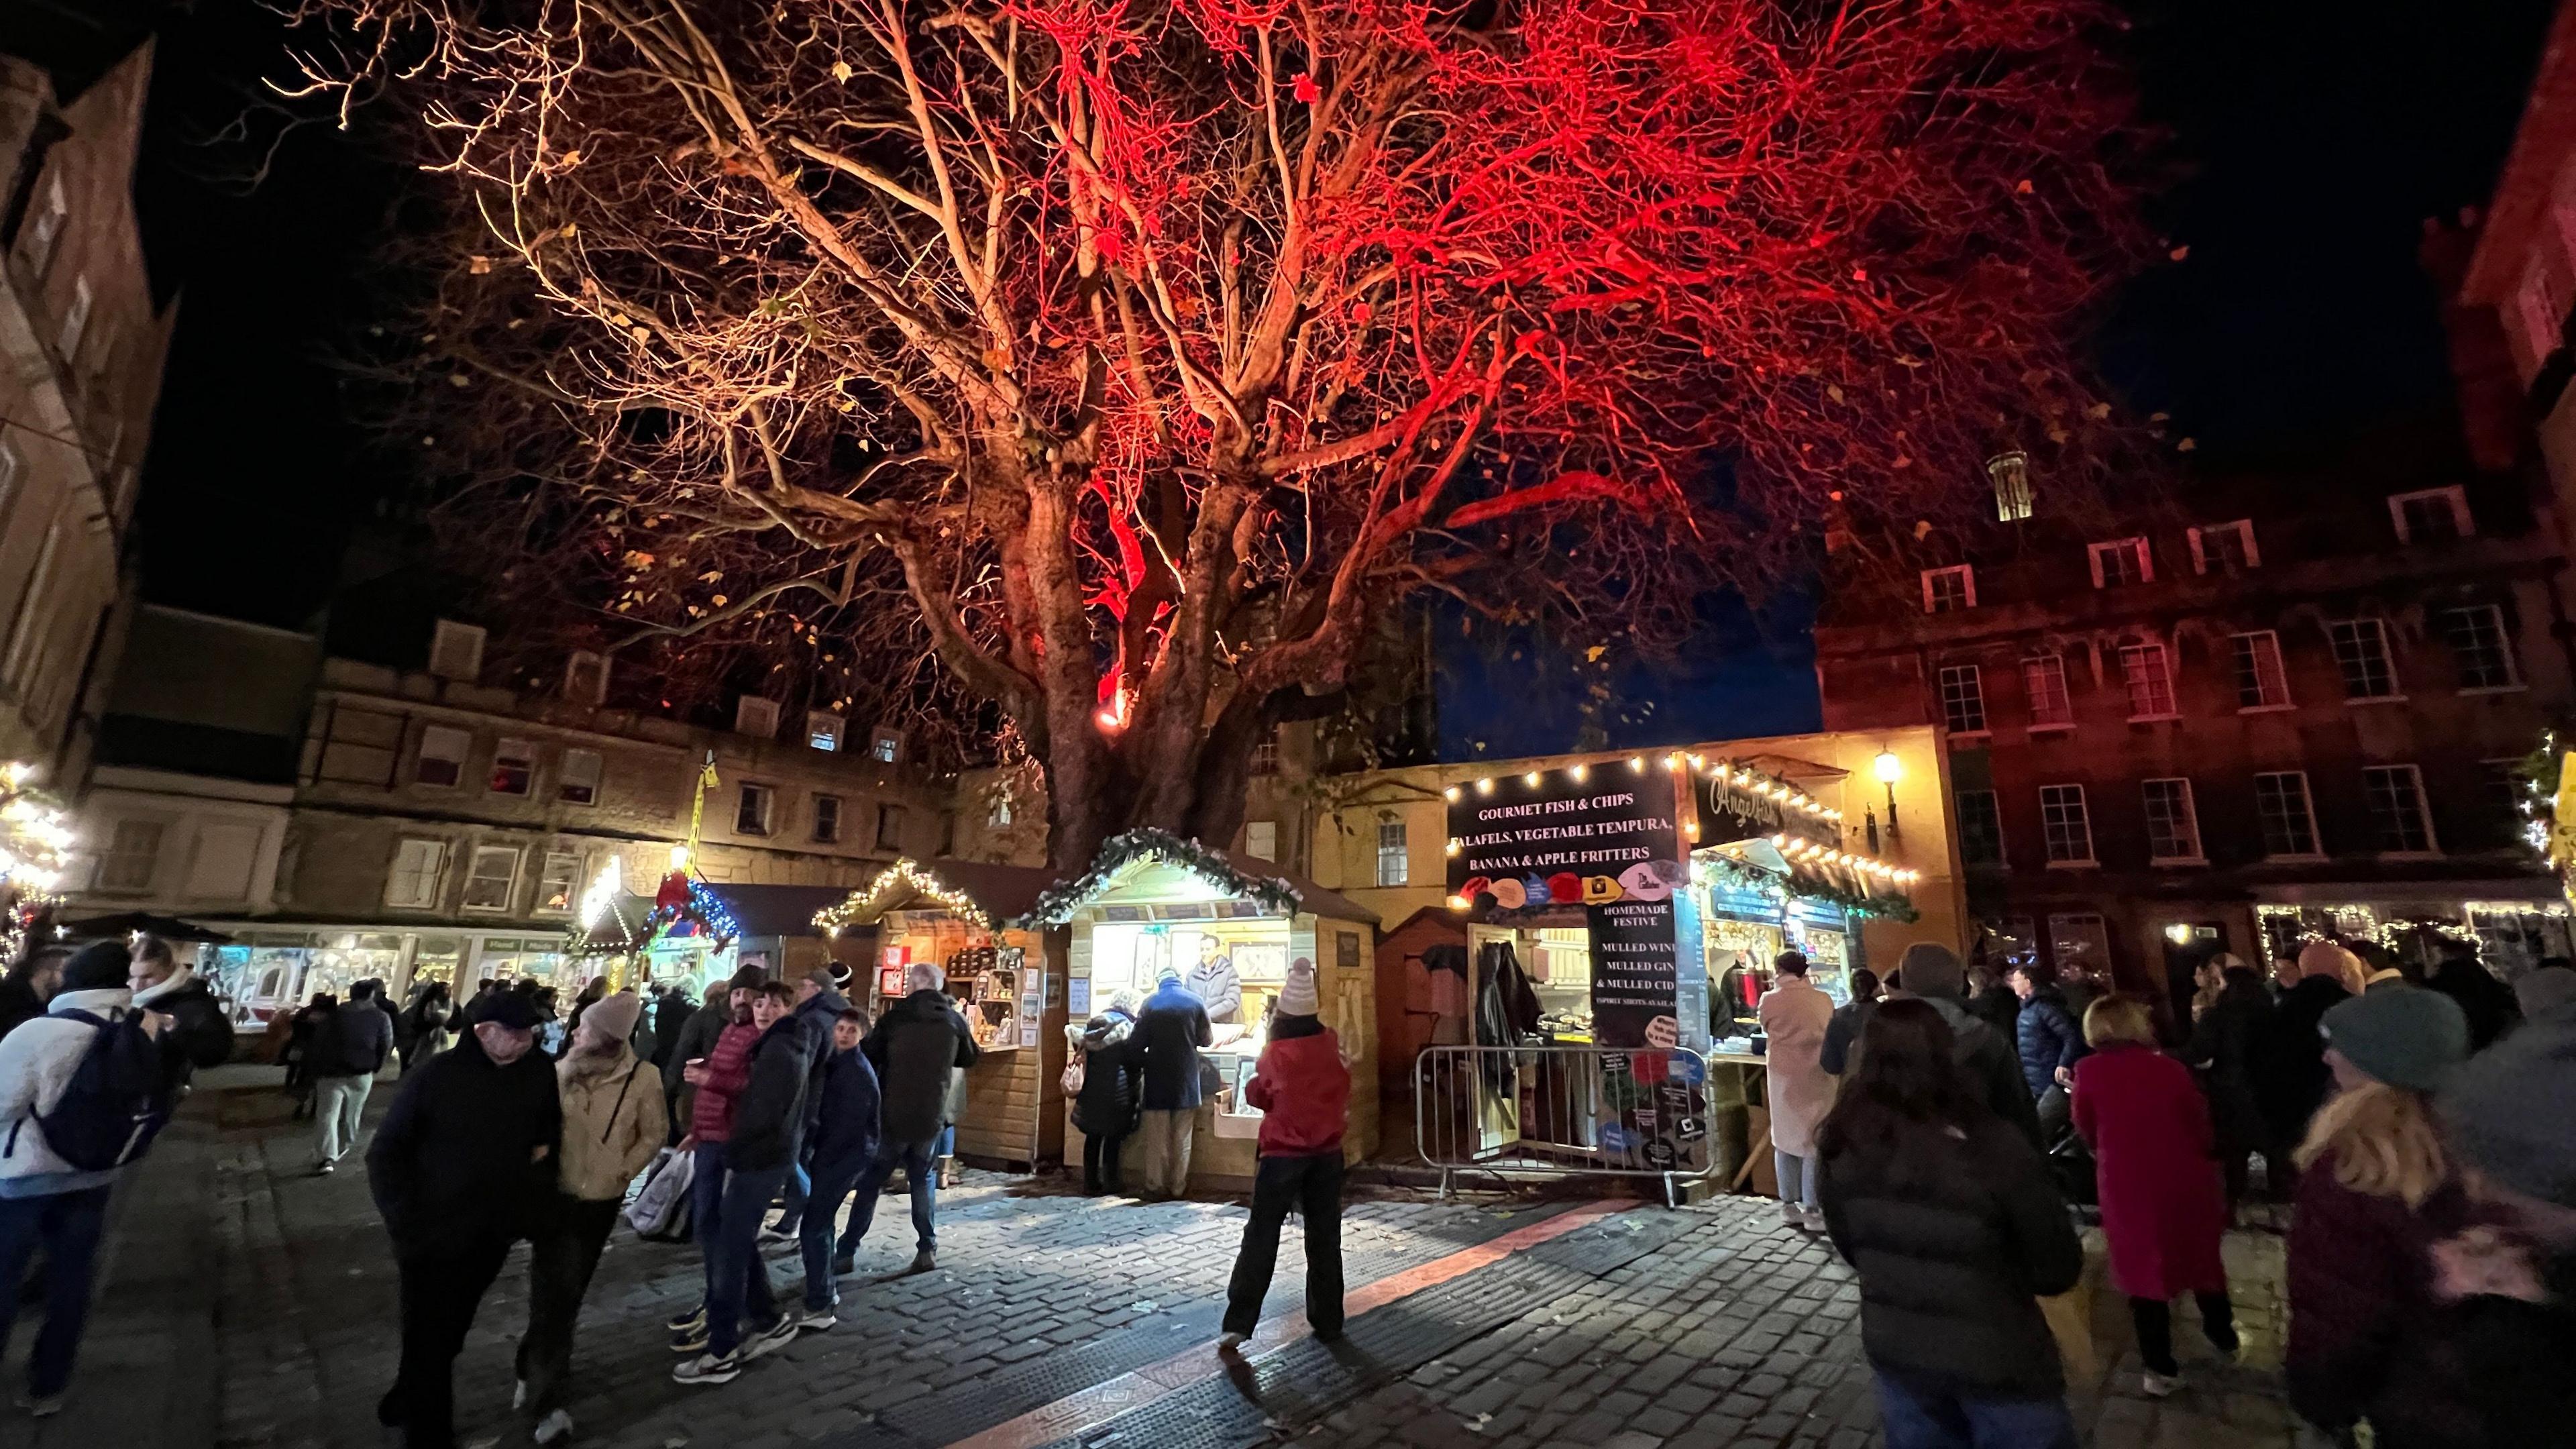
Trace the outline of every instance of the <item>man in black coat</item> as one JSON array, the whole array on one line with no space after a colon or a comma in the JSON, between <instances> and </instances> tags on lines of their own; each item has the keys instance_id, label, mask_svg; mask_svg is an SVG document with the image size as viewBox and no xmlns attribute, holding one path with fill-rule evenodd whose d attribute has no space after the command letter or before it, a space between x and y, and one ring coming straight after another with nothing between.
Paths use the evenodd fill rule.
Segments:
<instances>
[{"instance_id":1,"label":"man in black coat","mask_svg":"<svg viewBox=\"0 0 2576 1449\"><path fill-rule=\"evenodd\" d=\"M2264 1153L2269 1180L2277 1193L2287 1193L2293 1172L2291 1155L2304 1138L2308 1124L2333 1084L2320 1025L2327 1010L2351 996L2343 980L2353 969L2349 953L2329 942L2319 941L2307 944L2296 958L2301 977L2280 995L2255 1064L2255 1086L2270 1137Z\"/></svg>"},{"instance_id":2,"label":"man in black coat","mask_svg":"<svg viewBox=\"0 0 2576 1449\"><path fill-rule=\"evenodd\" d=\"M1964 1000L1965 970L1955 953L1936 942L1916 942L1905 949L1896 972L1904 994L1931 1003L1953 1032L1954 1058L1972 1079L1989 1110L2019 1131L2035 1147L2046 1150L2033 1100L2024 1084L2020 1062L2013 1047L1981 1019L1969 1011Z\"/></svg>"},{"instance_id":3,"label":"man in black coat","mask_svg":"<svg viewBox=\"0 0 2576 1449\"><path fill-rule=\"evenodd\" d=\"M218 1067L231 1057L235 1035L230 1018L192 968L180 965L170 944L157 937L147 937L135 953L129 979L135 1006L169 1016L173 1024L156 1038L161 1052L165 1095L173 1100L189 1086L195 1069Z\"/></svg>"},{"instance_id":4,"label":"man in black coat","mask_svg":"<svg viewBox=\"0 0 2576 1449\"><path fill-rule=\"evenodd\" d=\"M680 1036L690 1018L699 1008L701 1003L691 999L687 991L676 984L658 990L651 1017L654 1047L651 1059L654 1066L669 1076L668 1067L680 1042Z\"/></svg>"},{"instance_id":5,"label":"man in black coat","mask_svg":"<svg viewBox=\"0 0 2576 1449\"><path fill-rule=\"evenodd\" d=\"M855 1252L871 1226L881 1188L898 1164L905 1168L918 1247L911 1271L924 1273L935 1266L935 1180L931 1168L952 1072L972 1065L981 1055L967 1026L944 991L942 973L928 963L915 963L906 973L910 994L886 1009L862 1043L862 1051L876 1072L880 1086L882 1130L875 1160L857 1182L857 1199L836 1250L834 1270L845 1274L855 1267Z\"/></svg>"},{"instance_id":6,"label":"man in black coat","mask_svg":"<svg viewBox=\"0 0 2576 1449\"><path fill-rule=\"evenodd\" d=\"M731 1132L724 1145L724 1181L716 1229L708 1244L712 1269L707 1309L708 1345L703 1354L674 1368L675 1382L717 1386L738 1375L743 1364L795 1339L801 1315L782 1313L758 1247L759 1226L796 1164L806 1125L806 1103L813 1064L806 1026L792 1017L793 991L783 983L764 982L752 996L752 1022L761 1033L751 1050L747 1080L734 1102Z\"/></svg>"},{"instance_id":7,"label":"man in black coat","mask_svg":"<svg viewBox=\"0 0 2576 1449\"><path fill-rule=\"evenodd\" d=\"M2452 998L2468 1018L2472 1054L2485 1049L2522 1019L2515 993L2480 961L2476 945L2464 942L2444 942L2435 969L2425 976L2424 986Z\"/></svg>"},{"instance_id":8,"label":"man in black coat","mask_svg":"<svg viewBox=\"0 0 2576 1449\"><path fill-rule=\"evenodd\" d=\"M562 1117L554 1071L533 1048L537 1018L528 1000L513 993L496 993L457 1047L432 1058L406 1078L367 1155L371 1191L391 1237L400 1274L402 1347L397 1379L378 1405L379 1423L403 1430L408 1445L447 1449L453 1444L453 1365L480 1303L515 1241L526 1236L553 1188Z\"/></svg>"}]
</instances>

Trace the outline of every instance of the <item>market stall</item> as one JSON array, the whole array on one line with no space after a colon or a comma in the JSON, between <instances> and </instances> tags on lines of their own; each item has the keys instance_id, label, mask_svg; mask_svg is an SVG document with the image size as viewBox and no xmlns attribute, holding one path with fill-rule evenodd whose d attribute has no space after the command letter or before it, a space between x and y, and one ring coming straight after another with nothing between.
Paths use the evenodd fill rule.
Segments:
<instances>
[{"instance_id":1,"label":"market stall","mask_svg":"<svg viewBox=\"0 0 2576 1449\"><path fill-rule=\"evenodd\" d=\"M899 859L843 899L811 917L816 930L843 941L873 930L873 955L853 983L853 1000L873 1018L906 994L905 974L916 962L937 965L980 1050L980 1059L966 1074L966 1106L957 1126L959 1156L1028 1169L1059 1151L1066 997L1061 948L1050 951L1048 931L1013 921L1032 907L1053 877L1043 870L961 861Z\"/></svg>"},{"instance_id":2,"label":"market stall","mask_svg":"<svg viewBox=\"0 0 2576 1449\"><path fill-rule=\"evenodd\" d=\"M1083 876L1047 890L1025 918L1033 924L1069 927L1070 1015L1083 1018L1122 991L1149 996L1166 965L1178 969L1209 1004L1215 1043L1202 1057L1216 1086L1201 1109L1191 1163L1191 1186L1232 1191L1251 1181L1261 1114L1244 1097L1291 961L1303 958L1316 966L1324 1024L1337 1033L1354 1082L1344 1153L1355 1162L1376 1149L1379 1115L1373 963L1376 914L1270 863L1145 829L1112 839ZM1080 1164L1081 1136L1067 1120L1064 1127L1065 1162ZM1128 1180L1141 1173L1142 1137L1129 1141Z\"/></svg>"}]
</instances>

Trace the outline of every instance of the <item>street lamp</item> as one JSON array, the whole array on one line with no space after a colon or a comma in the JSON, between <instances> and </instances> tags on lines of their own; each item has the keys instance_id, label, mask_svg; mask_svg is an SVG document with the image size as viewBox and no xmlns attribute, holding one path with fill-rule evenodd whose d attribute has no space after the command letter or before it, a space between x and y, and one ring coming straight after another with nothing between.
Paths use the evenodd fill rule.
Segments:
<instances>
[{"instance_id":1,"label":"street lamp","mask_svg":"<svg viewBox=\"0 0 2576 1449\"><path fill-rule=\"evenodd\" d=\"M1873 760L1874 774L1886 790L1887 836L1892 845L1901 837L1897 805L1894 794L1894 784L1902 777L1903 771L1900 759L1892 750L1883 749Z\"/></svg>"}]
</instances>

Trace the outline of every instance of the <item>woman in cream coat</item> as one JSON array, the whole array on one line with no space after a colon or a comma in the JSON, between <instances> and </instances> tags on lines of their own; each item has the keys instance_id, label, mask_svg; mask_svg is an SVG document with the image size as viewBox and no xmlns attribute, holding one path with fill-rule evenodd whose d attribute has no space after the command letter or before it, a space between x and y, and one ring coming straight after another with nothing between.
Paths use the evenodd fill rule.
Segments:
<instances>
[{"instance_id":1,"label":"woman in cream coat","mask_svg":"<svg viewBox=\"0 0 2576 1449\"><path fill-rule=\"evenodd\" d=\"M1766 1080L1772 1140L1784 1220L1815 1230L1823 1229L1815 1132L1834 1101L1834 1079L1821 1065L1821 1050L1835 1007L1825 992L1807 982L1808 962L1802 953L1784 950L1774 962L1778 983L1760 1002L1757 1015L1766 1038Z\"/></svg>"}]
</instances>

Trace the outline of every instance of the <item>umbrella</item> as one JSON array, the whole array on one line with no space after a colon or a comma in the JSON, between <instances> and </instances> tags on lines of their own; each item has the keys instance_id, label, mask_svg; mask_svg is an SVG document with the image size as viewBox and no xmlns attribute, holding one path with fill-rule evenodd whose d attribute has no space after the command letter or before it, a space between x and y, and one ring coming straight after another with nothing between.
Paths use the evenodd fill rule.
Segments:
<instances>
[{"instance_id":1,"label":"umbrella","mask_svg":"<svg viewBox=\"0 0 2576 1449\"><path fill-rule=\"evenodd\" d=\"M175 942L218 944L231 943L235 938L181 919L144 912L123 912L65 924L65 930L71 938L89 940L111 938L140 932Z\"/></svg>"}]
</instances>

